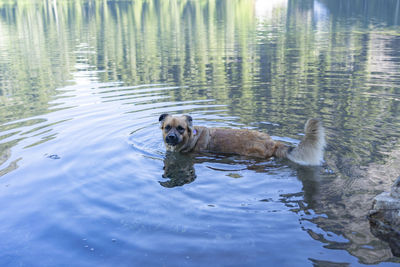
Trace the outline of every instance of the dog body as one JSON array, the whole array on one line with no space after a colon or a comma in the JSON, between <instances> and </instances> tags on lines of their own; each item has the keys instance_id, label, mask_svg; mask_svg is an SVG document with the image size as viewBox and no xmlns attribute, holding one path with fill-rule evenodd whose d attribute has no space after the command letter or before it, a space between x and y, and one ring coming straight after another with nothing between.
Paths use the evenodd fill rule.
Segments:
<instances>
[{"instance_id":1,"label":"dog body","mask_svg":"<svg viewBox=\"0 0 400 267\"><path fill-rule=\"evenodd\" d=\"M191 151L202 152L209 152L233 154L263 158L268 158L274 156L274 153L280 145L280 143L273 141L268 134L256 131L236 129L214 128L198 127L194 127L194 138L199 135L198 141L194 144L193 142L190 148Z\"/></svg>"},{"instance_id":2,"label":"dog body","mask_svg":"<svg viewBox=\"0 0 400 267\"><path fill-rule=\"evenodd\" d=\"M298 146L294 148L272 139L268 134L252 130L217 128L210 128L199 126L193 126L191 117L186 115L182 116L172 116L168 114L162 114L159 119L163 133L163 139L168 151L183 152L205 152L234 154L262 158L267 159L271 157L288 158L293 161L302 165L319 165L323 157L323 150L325 145L324 130L319 120L313 119L308 120L305 126L305 136Z\"/></svg>"}]
</instances>

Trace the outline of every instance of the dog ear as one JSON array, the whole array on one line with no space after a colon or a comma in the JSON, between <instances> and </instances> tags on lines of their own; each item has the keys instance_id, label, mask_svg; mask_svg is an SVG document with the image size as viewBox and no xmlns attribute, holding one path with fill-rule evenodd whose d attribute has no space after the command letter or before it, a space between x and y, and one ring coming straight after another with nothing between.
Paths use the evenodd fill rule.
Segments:
<instances>
[{"instance_id":1,"label":"dog ear","mask_svg":"<svg viewBox=\"0 0 400 267\"><path fill-rule=\"evenodd\" d=\"M193 128L193 121L192 117L188 115L184 115L184 118L185 116L187 122L188 128L192 134Z\"/></svg>"},{"instance_id":2,"label":"dog ear","mask_svg":"<svg viewBox=\"0 0 400 267\"><path fill-rule=\"evenodd\" d=\"M166 117L170 115L165 113L163 114L161 114L159 118L160 125L161 127Z\"/></svg>"}]
</instances>

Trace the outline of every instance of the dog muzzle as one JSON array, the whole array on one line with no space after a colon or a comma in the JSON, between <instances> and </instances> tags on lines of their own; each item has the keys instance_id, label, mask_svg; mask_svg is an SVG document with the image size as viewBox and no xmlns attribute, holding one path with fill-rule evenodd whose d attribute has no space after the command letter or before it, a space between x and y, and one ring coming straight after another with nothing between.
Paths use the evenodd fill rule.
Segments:
<instances>
[{"instance_id":1,"label":"dog muzzle","mask_svg":"<svg viewBox=\"0 0 400 267\"><path fill-rule=\"evenodd\" d=\"M168 145L176 146L179 142L179 137L175 134L170 134L166 136L165 140Z\"/></svg>"}]
</instances>

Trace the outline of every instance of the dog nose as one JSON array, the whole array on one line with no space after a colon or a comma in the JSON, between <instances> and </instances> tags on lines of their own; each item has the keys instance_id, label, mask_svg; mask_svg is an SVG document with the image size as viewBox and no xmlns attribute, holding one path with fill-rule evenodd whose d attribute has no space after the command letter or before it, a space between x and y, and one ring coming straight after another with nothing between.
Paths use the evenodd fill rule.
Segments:
<instances>
[{"instance_id":1,"label":"dog nose","mask_svg":"<svg viewBox=\"0 0 400 267\"><path fill-rule=\"evenodd\" d=\"M171 134L166 137L166 142L169 144L176 144L178 140L178 138L175 134Z\"/></svg>"}]
</instances>

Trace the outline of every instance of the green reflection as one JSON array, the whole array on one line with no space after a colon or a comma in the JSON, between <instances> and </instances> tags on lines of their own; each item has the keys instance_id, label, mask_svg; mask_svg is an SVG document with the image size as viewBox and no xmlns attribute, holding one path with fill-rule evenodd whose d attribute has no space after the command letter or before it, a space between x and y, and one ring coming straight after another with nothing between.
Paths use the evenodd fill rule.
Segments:
<instances>
[{"instance_id":1,"label":"green reflection","mask_svg":"<svg viewBox=\"0 0 400 267\"><path fill-rule=\"evenodd\" d=\"M175 1L149 0L125 1L0 1L0 140L7 139L0 146L0 164L5 164L18 140L9 140L21 127L43 122L44 119L28 119L51 112L52 101L61 93L57 90L73 79L73 73L85 70L102 71L97 73L100 82L121 82L125 85L162 84L179 87L164 92L172 102L215 99L215 104L226 105L228 110L219 116L235 117L235 123L268 131L274 135L296 138L307 118L321 116L327 128L329 145L326 160L337 175L335 182L321 185L312 180L308 173L301 177L305 187L310 184L306 201L312 204L316 189L326 188L327 196L331 187L340 188L365 175L358 169L373 162L380 162L385 158L379 153L392 150L399 137L400 115L400 21L399 0L336 1L283 1L275 5L260 7L262 1L244 0ZM321 213L331 210L332 200L324 198ZM326 227L339 227L350 223L346 220ZM350 251L360 257L359 246L354 245ZM6 172L16 168L17 163L13 162L6 168ZM339 210L335 216L349 215L349 211ZM57 137L51 135L34 145ZM50 128L51 124L32 129ZM371 263L371 259L365 256L364 262ZM280 127L273 127L271 123L278 123ZM338 182L342 177L347 183Z\"/></svg>"}]
</instances>

